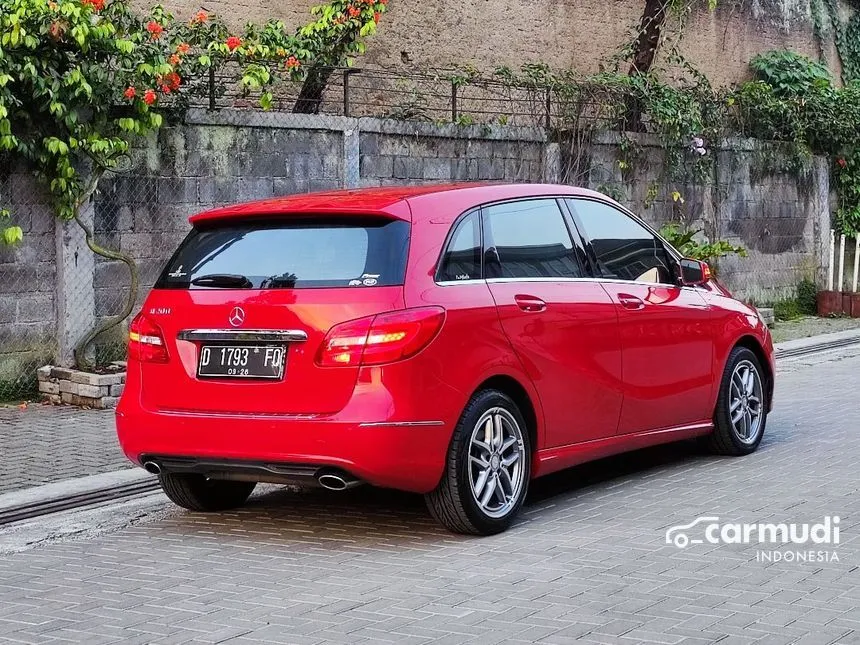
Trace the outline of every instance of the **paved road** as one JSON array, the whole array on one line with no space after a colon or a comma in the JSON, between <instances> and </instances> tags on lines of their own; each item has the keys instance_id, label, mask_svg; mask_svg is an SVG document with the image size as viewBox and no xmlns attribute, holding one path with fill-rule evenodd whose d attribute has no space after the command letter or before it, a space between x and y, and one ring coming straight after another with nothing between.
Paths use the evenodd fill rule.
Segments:
<instances>
[{"instance_id":1,"label":"paved road","mask_svg":"<svg viewBox=\"0 0 860 645\"><path fill-rule=\"evenodd\" d=\"M41 484L61 481L81 476L113 471L132 466L120 451L115 432L113 410L83 410L71 407L31 404L24 410L13 408L0 408L0 494Z\"/></svg>"},{"instance_id":2,"label":"paved road","mask_svg":"<svg viewBox=\"0 0 860 645\"><path fill-rule=\"evenodd\" d=\"M49 537L36 548L0 556L0 642L153 643L210 642L243 643L496 643L501 642L580 643L860 643L860 406L856 394L860 352L856 349L782 364L777 404L760 452L743 459L706 457L686 445L656 449L580 467L536 484L521 522L506 534L482 540L451 536L435 526L416 497L361 489L344 494L271 492L257 496L246 510L211 516L169 511L159 500L102 509L113 524L106 534L55 541ZM683 551L665 543L665 529L703 515L718 515L723 522L818 522L826 515L840 516L839 562L762 562L756 560L760 545L692 545Z\"/></svg>"}]
</instances>

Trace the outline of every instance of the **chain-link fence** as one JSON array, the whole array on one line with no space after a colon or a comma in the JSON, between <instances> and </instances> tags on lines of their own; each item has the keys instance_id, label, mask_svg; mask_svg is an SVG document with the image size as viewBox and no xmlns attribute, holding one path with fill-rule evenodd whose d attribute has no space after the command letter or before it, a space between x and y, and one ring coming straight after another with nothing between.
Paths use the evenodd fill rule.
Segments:
<instances>
[{"instance_id":1,"label":"chain-link fence","mask_svg":"<svg viewBox=\"0 0 860 645\"><path fill-rule=\"evenodd\" d=\"M299 86L277 87L271 111L257 109L258 98L240 93L233 70L218 70L196 84L188 109L171 112L172 120L155 136L136 143L125 165L104 176L91 206L83 214L97 245L125 253L135 261L141 283L132 309L136 311L167 259L188 230L188 215L215 206L260 198L336 188L448 181L546 181L582 185L608 193L656 225L683 217L701 227L708 238L728 239L749 248L749 258L722 263L723 276L742 294L766 302L796 282L797 276L821 268L820 231L829 229L826 168L815 166L802 178L789 176L752 144L734 142L714 150L714 173L709 177L668 183L665 153L658 140L635 134L638 156L631 168L630 140L612 133L624 108L623 97L595 89L572 94L446 72L402 74L386 70L332 68L316 114L296 113ZM72 362L74 347L92 330L124 313L129 293L129 269L121 262L92 254L78 225L55 221L47 195L25 168L0 170L0 200L26 232L22 245L0 249L0 401L33 396L38 365ZM86 357L100 366L124 357L128 319L98 337Z\"/></svg>"}]
</instances>

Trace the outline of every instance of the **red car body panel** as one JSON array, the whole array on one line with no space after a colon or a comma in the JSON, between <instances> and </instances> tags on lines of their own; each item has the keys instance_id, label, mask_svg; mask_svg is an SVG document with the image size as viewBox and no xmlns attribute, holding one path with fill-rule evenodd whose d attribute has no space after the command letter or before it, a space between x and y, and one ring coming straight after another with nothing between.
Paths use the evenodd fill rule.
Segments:
<instances>
[{"instance_id":1,"label":"red car body panel","mask_svg":"<svg viewBox=\"0 0 860 645\"><path fill-rule=\"evenodd\" d=\"M535 385L545 415L546 433L542 444L546 448L613 436L617 432L623 397L622 348L615 307L608 295L597 282L540 282L517 281L490 284L502 325L528 377ZM539 300L545 304L545 310L538 312L522 310L523 297Z\"/></svg>"},{"instance_id":2,"label":"red car body panel","mask_svg":"<svg viewBox=\"0 0 860 645\"><path fill-rule=\"evenodd\" d=\"M470 397L488 381L513 385L526 397L534 442L533 475L538 476L594 458L709 432L719 383L729 352L739 342L750 343L773 371L771 339L754 310L733 299L715 282L700 288L613 282L594 278L577 281L470 281L459 284L438 284L434 276L450 228L460 215L485 203L530 196L587 196L615 203L598 193L560 185L468 185L338 191L282 198L212 210L190 218L195 227L220 220L318 215L383 216L411 223L404 285L358 289L153 289L141 311L162 328L169 361L146 364L130 356L126 386L117 413L118 436L125 454L138 464L148 455L339 467L372 484L423 493L435 488L444 470L452 432ZM314 360L327 332L339 323L389 311L430 305L445 308L445 319L437 336L416 355L393 363L355 367L320 367ZM247 312L243 327L264 330L299 329L307 333L307 341L289 344L283 381L247 382L225 379L199 379L196 374L200 343L177 338L186 329L223 328L236 305ZM547 305L541 313L527 310L536 298ZM642 301L642 308L628 306L631 299Z\"/></svg>"},{"instance_id":3,"label":"red car body panel","mask_svg":"<svg viewBox=\"0 0 860 645\"><path fill-rule=\"evenodd\" d=\"M714 372L714 312L697 289L676 286L605 282L601 285L610 295L618 313L621 341L623 349L624 399L618 433L625 434L700 422L710 418L710 414L703 415L709 408Z\"/></svg>"}]
</instances>

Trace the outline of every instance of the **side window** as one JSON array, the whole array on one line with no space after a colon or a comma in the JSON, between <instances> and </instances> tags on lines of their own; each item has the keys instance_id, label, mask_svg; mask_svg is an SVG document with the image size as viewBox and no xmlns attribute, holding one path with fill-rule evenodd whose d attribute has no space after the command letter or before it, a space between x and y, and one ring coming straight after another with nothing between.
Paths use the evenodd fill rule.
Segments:
<instances>
[{"instance_id":1,"label":"side window","mask_svg":"<svg viewBox=\"0 0 860 645\"><path fill-rule=\"evenodd\" d=\"M481 279L480 221L477 213L473 213L460 220L451 236L442 258L437 276L437 281L458 281L476 279Z\"/></svg>"},{"instance_id":2,"label":"side window","mask_svg":"<svg viewBox=\"0 0 860 645\"><path fill-rule=\"evenodd\" d=\"M591 200L573 199L567 202L577 216L583 228L583 232L590 242L597 260L599 272L606 278L657 283L674 283L669 257L662 243L649 231L627 215L607 204Z\"/></svg>"},{"instance_id":3,"label":"side window","mask_svg":"<svg viewBox=\"0 0 860 645\"><path fill-rule=\"evenodd\" d=\"M542 277L553 278L583 277L582 271L576 255L570 235L559 207L554 199L531 199L492 205L483 208L485 260L485 277L518 278Z\"/></svg>"}]
</instances>

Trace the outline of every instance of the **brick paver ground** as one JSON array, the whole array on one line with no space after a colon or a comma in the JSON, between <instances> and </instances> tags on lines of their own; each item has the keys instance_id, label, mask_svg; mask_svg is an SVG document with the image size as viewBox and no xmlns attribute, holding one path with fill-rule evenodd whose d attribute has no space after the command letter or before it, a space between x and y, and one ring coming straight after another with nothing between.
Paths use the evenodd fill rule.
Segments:
<instances>
[{"instance_id":1,"label":"brick paver ground","mask_svg":"<svg viewBox=\"0 0 860 645\"><path fill-rule=\"evenodd\" d=\"M102 643L460 643L537 642L556 645L567 643L860 643L860 408L857 397L860 350L825 359L819 357L782 365L776 407L760 452L742 459L705 457L686 445L655 449L580 467L537 483L520 522L506 534L482 539L449 535L431 522L418 497L358 489L345 494L276 492L258 497L245 510L217 515L179 514L130 526L99 538L54 543L0 559L0 641ZM693 545L682 551L665 543L665 530L703 515L716 515L724 522L816 522L828 515L840 515L839 562L757 562L758 545Z\"/></svg>"},{"instance_id":2,"label":"brick paver ground","mask_svg":"<svg viewBox=\"0 0 860 645\"><path fill-rule=\"evenodd\" d=\"M24 411L17 408L0 408L0 494L32 486L125 468L131 466L120 450L116 437L113 410L80 410L75 407L29 405Z\"/></svg>"}]
</instances>

